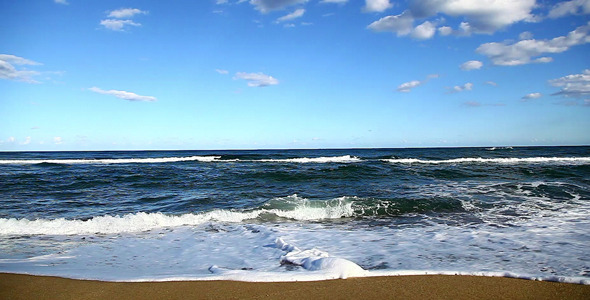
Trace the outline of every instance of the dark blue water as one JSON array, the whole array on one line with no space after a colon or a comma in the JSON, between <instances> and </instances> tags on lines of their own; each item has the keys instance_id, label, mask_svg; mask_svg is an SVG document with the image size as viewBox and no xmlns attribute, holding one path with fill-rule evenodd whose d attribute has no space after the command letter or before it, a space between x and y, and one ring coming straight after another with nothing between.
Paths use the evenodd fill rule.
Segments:
<instances>
[{"instance_id":1,"label":"dark blue water","mask_svg":"<svg viewBox=\"0 0 590 300\"><path fill-rule=\"evenodd\" d=\"M166 218L208 215L209 222L229 222L221 217L209 217L212 212L240 213L238 223L265 226L321 226L373 230L377 228L401 229L446 226L452 230L471 228L519 228L524 231L522 222L539 223L539 232L558 221L577 228L564 236L562 241L571 255L578 255L584 246L590 246L590 237L581 233L578 227L587 228L590 221L584 214L590 212L590 147L500 147L494 148L378 149L211 151L64 152L0 152L0 239L47 235L43 228L57 225L55 220L88 221L109 216L124 218L142 213L154 223L147 229L175 226L160 222L160 214ZM568 260L567 265L553 275L585 276L590 267L589 261L579 258L579 266ZM120 232L143 231L126 223L111 226L122 226ZM90 222L58 226L57 235L64 226L87 226ZM190 227L193 221L183 221L180 225ZM11 246L10 240L2 240L0 244ZM26 222L34 220L42 222L35 225ZM86 228L79 232L87 234ZM374 266L368 263L362 267Z\"/></svg>"}]
</instances>

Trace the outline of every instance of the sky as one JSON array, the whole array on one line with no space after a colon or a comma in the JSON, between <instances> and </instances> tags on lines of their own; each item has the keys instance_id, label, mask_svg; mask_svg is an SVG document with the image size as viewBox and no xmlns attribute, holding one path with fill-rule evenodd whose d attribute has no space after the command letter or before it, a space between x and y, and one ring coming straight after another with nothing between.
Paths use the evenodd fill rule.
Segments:
<instances>
[{"instance_id":1,"label":"sky","mask_svg":"<svg viewBox=\"0 0 590 300\"><path fill-rule=\"evenodd\" d=\"M555 1L515 0L429 0L417 1L365 0L174 0L166 1L100 0L30 0L26 1L0 1L0 151L226 149L426 147L557 145L590 145L590 0Z\"/></svg>"}]
</instances>

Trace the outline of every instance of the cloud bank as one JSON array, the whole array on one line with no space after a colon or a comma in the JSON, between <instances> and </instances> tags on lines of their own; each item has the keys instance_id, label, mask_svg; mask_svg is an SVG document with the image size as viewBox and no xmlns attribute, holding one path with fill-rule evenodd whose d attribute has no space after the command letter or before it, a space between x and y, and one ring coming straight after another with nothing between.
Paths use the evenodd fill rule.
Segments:
<instances>
[{"instance_id":1,"label":"cloud bank","mask_svg":"<svg viewBox=\"0 0 590 300\"><path fill-rule=\"evenodd\" d=\"M561 36L548 40L538 40L532 39L522 40L514 43L508 42L504 42L500 43L496 42L482 44L476 50L477 53L487 56L495 65L511 66L535 63L546 63L550 62L554 59L550 57L538 57L550 53L560 53L566 51L570 48L577 45L585 44L590 42L590 21L587 24L579 27L569 33L565 36Z\"/></svg>"},{"instance_id":2,"label":"cloud bank","mask_svg":"<svg viewBox=\"0 0 590 300\"><path fill-rule=\"evenodd\" d=\"M549 80L549 84L556 87L561 87L561 90L551 95L560 95L565 97L582 98L590 97L590 69L586 69L580 74L574 74L551 80Z\"/></svg>"},{"instance_id":3,"label":"cloud bank","mask_svg":"<svg viewBox=\"0 0 590 300\"><path fill-rule=\"evenodd\" d=\"M489 34L518 22L525 21L532 21L534 17L531 12L535 5L535 0L480 0L476 1L468 0L411 0L407 10L397 15L386 16L370 24L368 28L375 31L387 31L395 33L399 36L404 36L412 33L412 38L425 39L433 37L437 31L444 37L451 34L464 35L469 35L473 33ZM458 29L454 30L448 26L442 26L436 30L437 21L427 21L414 28L414 21L440 16L444 15L463 19Z\"/></svg>"}]
</instances>

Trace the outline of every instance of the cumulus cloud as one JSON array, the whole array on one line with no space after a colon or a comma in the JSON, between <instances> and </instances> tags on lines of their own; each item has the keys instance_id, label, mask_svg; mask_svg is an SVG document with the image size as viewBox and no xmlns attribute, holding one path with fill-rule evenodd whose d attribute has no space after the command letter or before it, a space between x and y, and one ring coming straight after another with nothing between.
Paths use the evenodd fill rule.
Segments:
<instances>
[{"instance_id":1,"label":"cumulus cloud","mask_svg":"<svg viewBox=\"0 0 590 300\"><path fill-rule=\"evenodd\" d=\"M428 21L426 21L420 25L416 26L411 32L411 36L416 39L429 39L435 35L436 31L436 26L432 23Z\"/></svg>"},{"instance_id":2,"label":"cumulus cloud","mask_svg":"<svg viewBox=\"0 0 590 300\"><path fill-rule=\"evenodd\" d=\"M229 74L229 71L221 69L215 69L216 72L223 75Z\"/></svg>"},{"instance_id":3,"label":"cumulus cloud","mask_svg":"<svg viewBox=\"0 0 590 300\"><path fill-rule=\"evenodd\" d=\"M476 1L468 0L415 0L410 3L409 9L414 17L419 18L426 18L440 13L455 17L464 17L469 24L474 33L492 33L499 29L503 28L517 22L529 20L533 18L531 12L535 5L535 0L480 0Z\"/></svg>"},{"instance_id":4,"label":"cumulus cloud","mask_svg":"<svg viewBox=\"0 0 590 300\"><path fill-rule=\"evenodd\" d=\"M296 9L295 11L291 13L281 17L276 20L277 24L278 23L286 21L289 21L303 16L305 12L305 9L299 8L301 9Z\"/></svg>"},{"instance_id":5,"label":"cumulus cloud","mask_svg":"<svg viewBox=\"0 0 590 300\"><path fill-rule=\"evenodd\" d=\"M405 93L409 92L414 88L424 83L424 81L421 81L415 80L410 82L402 83L402 84L398 86L397 91L401 92L405 92Z\"/></svg>"},{"instance_id":6,"label":"cumulus cloud","mask_svg":"<svg viewBox=\"0 0 590 300\"><path fill-rule=\"evenodd\" d=\"M475 51L486 56L496 65L512 66L533 63L544 63L551 62L553 59L549 57L538 57L547 53L560 53L566 51L571 47L578 45L585 44L590 42L590 21L587 24L579 27L569 33L565 36L561 36L548 40L538 40L532 39L522 40L515 43L505 42L500 43L496 42L482 44Z\"/></svg>"},{"instance_id":7,"label":"cumulus cloud","mask_svg":"<svg viewBox=\"0 0 590 300\"><path fill-rule=\"evenodd\" d=\"M136 23L131 20L127 20L109 19L104 19L106 20L101 20L100 24L104 26L105 28L116 31L123 31L126 26L141 26L141 24L140 23Z\"/></svg>"},{"instance_id":8,"label":"cumulus cloud","mask_svg":"<svg viewBox=\"0 0 590 300\"><path fill-rule=\"evenodd\" d=\"M126 100L131 101L136 101L151 102L156 101L158 100L154 97L150 96L144 96L140 95L130 92L118 90L103 90L97 87L92 87L87 90L89 90L96 93L115 96L115 97Z\"/></svg>"},{"instance_id":9,"label":"cumulus cloud","mask_svg":"<svg viewBox=\"0 0 590 300\"><path fill-rule=\"evenodd\" d=\"M556 87L560 87L561 90L551 95L560 95L565 97L582 98L590 97L590 69L586 69L580 74L574 74L565 76L557 79L549 80L549 84Z\"/></svg>"},{"instance_id":10,"label":"cumulus cloud","mask_svg":"<svg viewBox=\"0 0 590 300\"><path fill-rule=\"evenodd\" d=\"M348 2L348 0L323 0L319 3L331 3L340 4L344 4Z\"/></svg>"},{"instance_id":11,"label":"cumulus cloud","mask_svg":"<svg viewBox=\"0 0 590 300\"><path fill-rule=\"evenodd\" d=\"M569 15L573 15L590 14L590 0L573 0L571 1L567 1L561 2L553 6L549 12L548 16L551 18L556 18L563 17Z\"/></svg>"},{"instance_id":12,"label":"cumulus cloud","mask_svg":"<svg viewBox=\"0 0 590 300\"><path fill-rule=\"evenodd\" d=\"M65 0L54 0L54 2L59 4L68 5L69 3Z\"/></svg>"},{"instance_id":13,"label":"cumulus cloud","mask_svg":"<svg viewBox=\"0 0 590 300\"><path fill-rule=\"evenodd\" d=\"M139 14L145 14L149 13L147 11L143 11L139 9L135 8L123 8L111 11L110 11L107 17L121 19L127 18L131 18L136 15Z\"/></svg>"},{"instance_id":14,"label":"cumulus cloud","mask_svg":"<svg viewBox=\"0 0 590 300\"><path fill-rule=\"evenodd\" d=\"M305 3L309 0L250 0L250 4L254 5L256 9L263 13L267 13L276 10L280 10L292 5Z\"/></svg>"},{"instance_id":15,"label":"cumulus cloud","mask_svg":"<svg viewBox=\"0 0 590 300\"><path fill-rule=\"evenodd\" d=\"M439 34L443 36L451 35L453 32L452 28L448 26L441 26L438 30Z\"/></svg>"},{"instance_id":16,"label":"cumulus cloud","mask_svg":"<svg viewBox=\"0 0 590 300\"><path fill-rule=\"evenodd\" d=\"M392 7L394 5L389 2L389 0L366 0L366 5L365 3L364 11L369 12L382 12Z\"/></svg>"},{"instance_id":17,"label":"cumulus cloud","mask_svg":"<svg viewBox=\"0 0 590 300\"><path fill-rule=\"evenodd\" d=\"M522 100L527 100L540 98L542 95L543 94L537 92L535 93L530 93L522 97Z\"/></svg>"},{"instance_id":18,"label":"cumulus cloud","mask_svg":"<svg viewBox=\"0 0 590 300\"><path fill-rule=\"evenodd\" d=\"M53 138L54 144L58 145L63 143L63 138L61 137L55 137Z\"/></svg>"},{"instance_id":19,"label":"cumulus cloud","mask_svg":"<svg viewBox=\"0 0 590 300\"><path fill-rule=\"evenodd\" d=\"M532 21L535 17L530 13L535 6L535 0L480 0L476 1L468 0L412 0L407 10L398 15L387 16L370 24L367 28L377 31L390 31L402 36L412 33L412 37L425 39L433 37L436 31L433 27L435 22L424 23L414 28L414 21L433 17L441 14L464 19L457 30L453 30L450 26L443 26L438 29L439 34L445 36L453 34L461 36L466 36L475 33L482 33L489 34L515 23L522 21Z\"/></svg>"},{"instance_id":20,"label":"cumulus cloud","mask_svg":"<svg viewBox=\"0 0 590 300\"><path fill-rule=\"evenodd\" d=\"M33 77L40 74L40 73L36 71L26 70L20 70L15 67L15 65L40 65L40 63L20 57L14 55L4 54L0 54L0 79L5 79L9 80L22 81L30 83L38 83L38 81L34 80Z\"/></svg>"},{"instance_id":21,"label":"cumulus cloud","mask_svg":"<svg viewBox=\"0 0 590 300\"><path fill-rule=\"evenodd\" d=\"M109 11L107 17L111 18L102 20L101 20L100 24L106 28L110 30L117 31L124 31L125 28L131 26L137 27L142 25L129 19L139 14L146 14L149 12L134 8L123 8L117 10Z\"/></svg>"},{"instance_id":22,"label":"cumulus cloud","mask_svg":"<svg viewBox=\"0 0 590 300\"><path fill-rule=\"evenodd\" d=\"M235 79L243 79L247 81L248 81L248 86L253 87L263 87L272 85L276 85L280 82L277 79L271 76L261 73L255 73L237 72L234 78Z\"/></svg>"},{"instance_id":23,"label":"cumulus cloud","mask_svg":"<svg viewBox=\"0 0 590 300\"><path fill-rule=\"evenodd\" d=\"M492 81L486 81L485 84L493 86L497 86L498 84L496 82Z\"/></svg>"},{"instance_id":24,"label":"cumulus cloud","mask_svg":"<svg viewBox=\"0 0 590 300\"><path fill-rule=\"evenodd\" d=\"M465 91L469 91L472 90L473 86L473 84L471 83L466 83L463 85L459 86L455 86L452 88L451 89L450 93L456 93Z\"/></svg>"},{"instance_id":25,"label":"cumulus cloud","mask_svg":"<svg viewBox=\"0 0 590 300\"><path fill-rule=\"evenodd\" d=\"M467 70L465 71L480 69L483 65L484 64L480 61L474 60L470 60L472 61L468 61L460 65L460 68L463 70Z\"/></svg>"},{"instance_id":26,"label":"cumulus cloud","mask_svg":"<svg viewBox=\"0 0 590 300\"><path fill-rule=\"evenodd\" d=\"M408 35L412 32L414 19L408 11L406 11L401 14L397 15L393 15L384 17L370 24L368 28L372 30L381 32L385 31L389 32L393 32L400 36Z\"/></svg>"}]
</instances>

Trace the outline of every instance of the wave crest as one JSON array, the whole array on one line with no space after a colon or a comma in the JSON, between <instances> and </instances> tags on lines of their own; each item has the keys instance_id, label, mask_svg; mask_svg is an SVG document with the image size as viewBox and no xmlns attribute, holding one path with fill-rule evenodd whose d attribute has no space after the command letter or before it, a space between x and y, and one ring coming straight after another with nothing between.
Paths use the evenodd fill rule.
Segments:
<instances>
[{"instance_id":1,"label":"wave crest","mask_svg":"<svg viewBox=\"0 0 590 300\"><path fill-rule=\"evenodd\" d=\"M552 163L575 164L585 164L590 163L590 157L539 157L517 158L485 158L474 157L470 158L460 158L441 160L428 160L412 158L402 158L382 159L382 161L395 164L397 163L402 164L449 164L472 163L487 163L508 164L531 163Z\"/></svg>"},{"instance_id":2,"label":"wave crest","mask_svg":"<svg viewBox=\"0 0 590 300\"><path fill-rule=\"evenodd\" d=\"M181 162L189 161L210 162L219 160L222 156L191 156L189 157L173 157L151 158L131 158L109 159L45 159L23 160L0 160L0 164L120 164L143 163L158 163Z\"/></svg>"}]
</instances>

